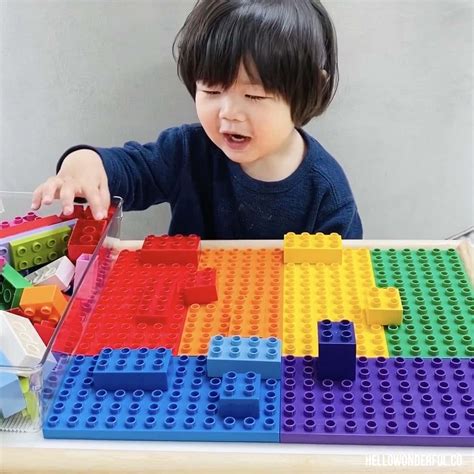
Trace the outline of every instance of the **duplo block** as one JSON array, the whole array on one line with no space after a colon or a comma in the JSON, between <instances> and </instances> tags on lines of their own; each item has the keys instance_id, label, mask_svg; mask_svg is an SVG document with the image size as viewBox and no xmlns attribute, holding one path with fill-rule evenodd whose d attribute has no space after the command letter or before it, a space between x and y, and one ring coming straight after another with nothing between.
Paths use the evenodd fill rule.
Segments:
<instances>
[{"instance_id":1,"label":"duplo block","mask_svg":"<svg viewBox=\"0 0 474 474\"><path fill-rule=\"evenodd\" d=\"M34 323L40 322L45 320L57 323L65 311L67 304L67 299L57 286L53 285L46 285L44 286L30 287L23 290L19 305L29 319Z\"/></svg>"},{"instance_id":2,"label":"duplo block","mask_svg":"<svg viewBox=\"0 0 474 474\"><path fill-rule=\"evenodd\" d=\"M0 222L0 229L6 229L12 227L14 227L24 223L36 220L40 218L35 212L30 211L26 215L22 216L16 216L12 219L8 221L4 221Z\"/></svg>"},{"instance_id":3,"label":"duplo block","mask_svg":"<svg viewBox=\"0 0 474 474\"><path fill-rule=\"evenodd\" d=\"M306 232L301 234L296 234L291 232L284 235L284 263L323 263L327 264L334 263L342 263L343 250L341 236L335 233L327 235L322 233L310 234Z\"/></svg>"},{"instance_id":4,"label":"duplo block","mask_svg":"<svg viewBox=\"0 0 474 474\"><path fill-rule=\"evenodd\" d=\"M10 256L12 266L18 270L24 270L54 261L65 254L71 230L68 226L64 226L51 231L46 231L26 237L14 240L10 242L10 246L11 252Z\"/></svg>"},{"instance_id":5,"label":"duplo block","mask_svg":"<svg viewBox=\"0 0 474 474\"><path fill-rule=\"evenodd\" d=\"M369 325L377 324L380 325L400 325L402 322L403 314L403 310L398 289L394 287L382 288L373 287L368 290L367 297L366 318Z\"/></svg>"},{"instance_id":6,"label":"duplo block","mask_svg":"<svg viewBox=\"0 0 474 474\"><path fill-rule=\"evenodd\" d=\"M314 359L309 356L302 358L287 356L282 363L283 374L282 379L281 442L290 443L450 446L474 446L474 415L473 392L474 360L467 358L386 358L382 357L372 358L360 357L357 361L355 381L334 382L330 380L317 381L315 375Z\"/></svg>"},{"instance_id":7,"label":"duplo block","mask_svg":"<svg viewBox=\"0 0 474 474\"><path fill-rule=\"evenodd\" d=\"M79 219L73 229L67 248L67 255L72 262L76 262L77 258L84 253L89 254L93 254L107 226L107 220L96 221L91 219Z\"/></svg>"},{"instance_id":8,"label":"duplo block","mask_svg":"<svg viewBox=\"0 0 474 474\"><path fill-rule=\"evenodd\" d=\"M260 410L260 397L261 375L253 372L242 373L230 372L225 372L222 378L222 384L220 388L220 395L218 403L218 414L223 417L230 416L235 418L258 417Z\"/></svg>"},{"instance_id":9,"label":"duplo block","mask_svg":"<svg viewBox=\"0 0 474 474\"><path fill-rule=\"evenodd\" d=\"M27 407L20 385L19 380L17 375L9 371L0 369L0 416L6 418L20 412ZM11 366L10 362L1 350L0 353L0 366Z\"/></svg>"},{"instance_id":10,"label":"duplo block","mask_svg":"<svg viewBox=\"0 0 474 474\"><path fill-rule=\"evenodd\" d=\"M184 288L184 300L187 305L198 304L207 304L215 301L218 299L217 290L217 286L216 269L206 268L205 269L191 273L185 283Z\"/></svg>"},{"instance_id":11,"label":"duplo block","mask_svg":"<svg viewBox=\"0 0 474 474\"><path fill-rule=\"evenodd\" d=\"M197 266L199 262L199 258L200 238L196 235L192 235L186 236L180 235L168 236L169 235L158 236L150 235L145 238L140 254L140 260L144 263L160 264L158 263L170 264L174 263L185 264L190 263Z\"/></svg>"},{"instance_id":12,"label":"duplo block","mask_svg":"<svg viewBox=\"0 0 474 474\"><path fill-rule=\"evenodd\" d=\"M143 389L144 390L168 390L168 373L171 356L171 350L163 348L152 349L144 348L133 350L127 348L114 350L110 348L105 348L100 353L96 364L93 370L92 375L95 387L110 390L122 389L127 390Z\"/></svg>"},{"instance_id":13,"label":"duplo block","mask_svg":"<svg viewBox=\"0 0 474 474\"><path fill-rule=\"evenodd\" d=\"M318 321L318 349L317 376L318 380L330 379L331 380L354 380L355 376L356 354L356 343L353 323L349 321L345 320L338 322L333 322L328 320Z\"/></svg>"},{"instance_id":14,"label":"duplo block","mask_svg":"<svg viewBox=\"0 0 474 474\"><path fill-rule=\"evenodd\" d=\"M142 389L109 391L104 389L96 389L91 373L96 363L96 357L74 356L66 368L60 387L56 387L53 392L47 379L42 395L46 399L54 395L43 425L43 434L45 438L112 439L145 440L279 442L280 396L280 382L274 379L268 379L260 384L261 402L259 416L240 419L230 416L223 417L218 414L219 389L223 382L220 378L207 379L206 374L206 356L195 357L181 356L172 358L170 364L170 386L168 391L158 390L147 391ZM52 384L57 383L56 377Z\"/></svg>"},{"instance_id":15,"label":"duplo block","mask_svg":"<svg viewBox=\"0 0 474 474\"><path fill-rule=\"evenodd\" d=\"M0 254L0 275L2 272L4 267L7 262L5 257Z\"/></svg>"},{"instance_id":16,"label":"duplo block","mask_svg":"<svg viewBox=\"0 0 474 474\"><path fill-rule=\"evenodd\" d=\"M75 219L71 219L66 221L46 226L25 231L6 237L0 237L0 256L3 256L6 260L7 263L11 263L10 248L10 243L17 240L37 235L40 233L45 232L55 231L60 228L67 226L71 228L75 225L76 221Z\"/></svg>"},{"instance_id":17,"label":"duplo block","mask_svg":"<svg viewBox=\"0 0 474 474\"><path fill-rule=\"evenodd\" d=\"M32 379L28 377L19 377L20 386L26 406L22 413L24 417L29 416L34 421L39 415L39 405L38 394L36 393L31 389L30 382Z\"/></svg>"},{"instance_id":18,"label":"duplo block","mask_svg":"<svg viewBox=\"0 0 474 474\"><path fill-rule=\"evenodd\" d=\"M33 285L13 268L9 264L5 264L1 275L0 276L0 310L7 310L18 306L24 289Z\"/></svg>"},{"instance_id":19,"label":"duplo block","mask_svg":"<svg viewBox=\"0 0 474 474\"><path fill-rule=\"evenodd\" d=\"M261 338L254 336L247 338L243 338L239 336L225 337L221 335L212 337L209 347L207 367L209 377L221 377L226 372L244 372L251 371L260 374L263 379L271 378L279 380L280 376L281 358L281 343L278 339L273 337L267 338Z\"/></svg>"},{"instance_id":20,"label":"duplo block","mask_svg":"<svg viewBox=\"0 0 474 474\"><path fill-rule=\"evenodd\" d=\"M75 272L75 268L71 261L65 255L57 260L54 261L25 276L25 278L35 286L48 285L55 285L59 287L61 291L66 291L69 287Z\"/></svg>"},{"instance_id":21,"label":"duplo block","mask_svg":"<svg viewBox=\"0 0 474 474\"><path fill-rule=\"evenodd\" d=\"M45 217L20 223L19 225L12 226L8 226L4 228L0 228L0 238L8 237L16 235L25 232L38 229L55 224L62 222L60 218L55 215Z\"/></svg>"},{"instance_id":22,"label":"duplo block","mask_svg":"<svg viewBox=\"0 0 474 474\"><path fill-rule=\"evenodd\" d=\"M0 346L5 356L13 366L18 367L34 368L40 363L47 348L28 319L4 311L0 311L1 342ZM46 375L55 367L56 361L53 355L49 354L45 362L44 369ZM17 375L28 375L28 372L19 370Z\"/></svg>"},{"instance_id":23,"label":"duplo block","mask_svg":"<svg viewBox=\"0 0 474 474\"><path fill-rule=\"evenodd\" d=\"M48 345L54 333L55 329L55 324L44 320L40 322L42 323L34 323L33 325L36 331L46 346Z\"/></svg>"}]
</instances>

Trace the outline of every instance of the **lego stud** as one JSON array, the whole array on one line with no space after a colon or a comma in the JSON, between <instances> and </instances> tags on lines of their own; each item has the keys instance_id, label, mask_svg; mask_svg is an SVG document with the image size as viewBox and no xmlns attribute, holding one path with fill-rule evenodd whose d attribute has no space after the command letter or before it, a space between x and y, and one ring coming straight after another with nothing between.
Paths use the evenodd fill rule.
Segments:
<instances>
[{"instance_id":1,"label":"lego stud","mask_svg":"<svg viewBox=\"0 0 474 474\"><path fill-rule=\"evenodd\" d=\"M237 346L241 345L241 337L239 336L233 336L231 339L230 344L233 346Z\"/></svg>"},{"instance_id":2,"label":"lego stud","mask_svg":"<svg viewBox=\"0 0 474 474\"><path fill-rule=\"evenodd\" d=\"M211 343L212 345L219 346L223 345L224 339L225 338L221 335L217 335L213 337Z\"/></svg>"},{"instance_id":3,"label":"lego stud","mask_svg":"<svg viewBox=\"0 0 474 474\"><path fill-rule=\"evenodd\" d=\"M237 347L231 347L229 355L232 358L238 358L240 355L240 349ZM251 357L250 354L250 350L249 353L249 357ZM255 357L254 355L253 359Z\"/></svg>"}]
</instances>

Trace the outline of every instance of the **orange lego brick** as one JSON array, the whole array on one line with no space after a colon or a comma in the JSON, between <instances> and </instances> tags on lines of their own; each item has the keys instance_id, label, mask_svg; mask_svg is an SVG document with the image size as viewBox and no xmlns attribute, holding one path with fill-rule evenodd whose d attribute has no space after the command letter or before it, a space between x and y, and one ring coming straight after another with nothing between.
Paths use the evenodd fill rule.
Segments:
<instances>
[{"instance_id":1,"label":"orange lego brick","mask_svg":"<svg viewBox=\"0 0 474 474\"><path fill-rule=\"evenodd\" d=\"M32 320L33 323L40 323L43 319L54 323L58 322L66 308L67 304L67 300L56 285L46 285L45 286L29 287L23 291L19 306L23 311L26 317Z\"/></svg>"},{"instance_id":2,"label":"orange lego brick","mask_svg":"<svg viewBox=\"0 0 474 474\"><path fill-rule=\"evenodd\" d=\"M209 340L213 335L220 334L226 336L230 335L270 337L281 337L281 324L280 320L281 306L282 264L282 249L206 249L201 252L200 268L215 268L217 272L217 285L219 289L219 300L211 304L190 306L188 312L179 349L179 354L196 355L207 354Z\"/></svg>"},{"instance_id":3,"label":"orange lego brick","mask_svg":"<svg viewBox=\"0 0 474 474\"><path fill-rule=\"evenodd\" d=\"M284 235L284 263L323 263L327 264L334 263L342 263L342 240L340 235L336 233L332 233L328 235L322 233L310 234L306 232L301 234L296 234L291 232Z\"/></svg>"},{"instance_id":4,"label":"orange lego brick","mask_svg":"<svg viewBox=\"0 0 474 474\"><path fill-rule=\"evenodd\" d=\"M373 287L368 290L367 295L367 301L366 316L368 324L393 325L399 325L402 323L403 315L403 309L400 296L398 289L394 287L382 288Z\"/></svg>"}]
</instances>

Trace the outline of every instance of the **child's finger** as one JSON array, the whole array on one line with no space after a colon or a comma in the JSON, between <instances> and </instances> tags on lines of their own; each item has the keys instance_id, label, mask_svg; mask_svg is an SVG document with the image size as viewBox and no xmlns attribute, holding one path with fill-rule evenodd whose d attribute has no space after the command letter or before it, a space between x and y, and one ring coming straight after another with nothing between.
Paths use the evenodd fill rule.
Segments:
<instances>
[{"instance_id":1,"label":"child's finger","mask_svg":"<svg viewBox=\"0 0 474 474\"><path fill-rule=\"evenodd\" d=\"M43 193L43 184L41 184L33 191L31 207L32 210L38 210L40 207L42 199Z\"/></svg>"},{"instance_id":2,"label":"child's finger","mask_svg":"<svg viewBox=\"0 0 474 474\"><path fill-rule=\"evenodd\" d=\"M58 191L63 183L62 179L56 176L48 179L43 185L43 191L42 196L41 205L45 204L50 205L56 196Z\"/></svg>"},{"instance_id":3,"label":"child's finger","mask_svg":"<svg viewBox=\"0 0 474 474\"><path fill-rule=\"evenodd\" d=\"M110 193L107 182L103 183L99 186L99 187L101 206L102 210L106 216L108 212L108 210L110 206Z\"/></svg>"},{"instance_id":4,"label":"child's finger","mask_svg":"<svg viewBox=\"0 0 474 474\"><path fill-rule=\"evenodd\" d=\"M64 214L67 215L71 214L73 211L73 206L75 195L76 190L74 185L70 182L65 181L63 185L60 190L60 194L59 196Z\"/></svg>"},{"instance_id":5,"label":"child's finger","mask_svg":"<svg viewBox=\"0 0 474 474\"><path fill-rule=\"evenodd\" d=\"M84 188L84 195L91 209L93 215L96 220L100 220L106 217L106 214L101 207L101 204L99 188L96 186L88 186Z\"/></svg>"}]
</instances>

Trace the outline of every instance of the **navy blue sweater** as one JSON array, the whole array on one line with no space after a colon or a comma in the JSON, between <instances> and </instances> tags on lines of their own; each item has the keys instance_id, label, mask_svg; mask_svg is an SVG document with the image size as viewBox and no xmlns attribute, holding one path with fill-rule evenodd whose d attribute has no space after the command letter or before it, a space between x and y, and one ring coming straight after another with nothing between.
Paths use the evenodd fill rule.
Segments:
<instances>
[{"instance_id":1,"label":"navy blue sweater","mask_svg":"<svg viewBox=\"0 0 474 474\"><path fill-rule=\"evenodd\" d=\"M337 232L344 238L362 238L362 225L350 187L342 168L317 141L303 130L299 130L306 142L307 152L300 166L288 178L275 182L262 182L247 175L238 164L231 161L207 136L201 125L193 124L167 129L160 134L156 142L143 145L136 142L127 142L123 147L103 148L80 145L69 149L60 160L58 168L67 154L80 148L91 148L100 154L107 174L111 195L121 196L124 200L124 210L143 210L154 204L169 202L173 213L168 234L198 234L204 239L280 239L288 232L322 232L326 233Z\"/></svg>"}]
</instances>

